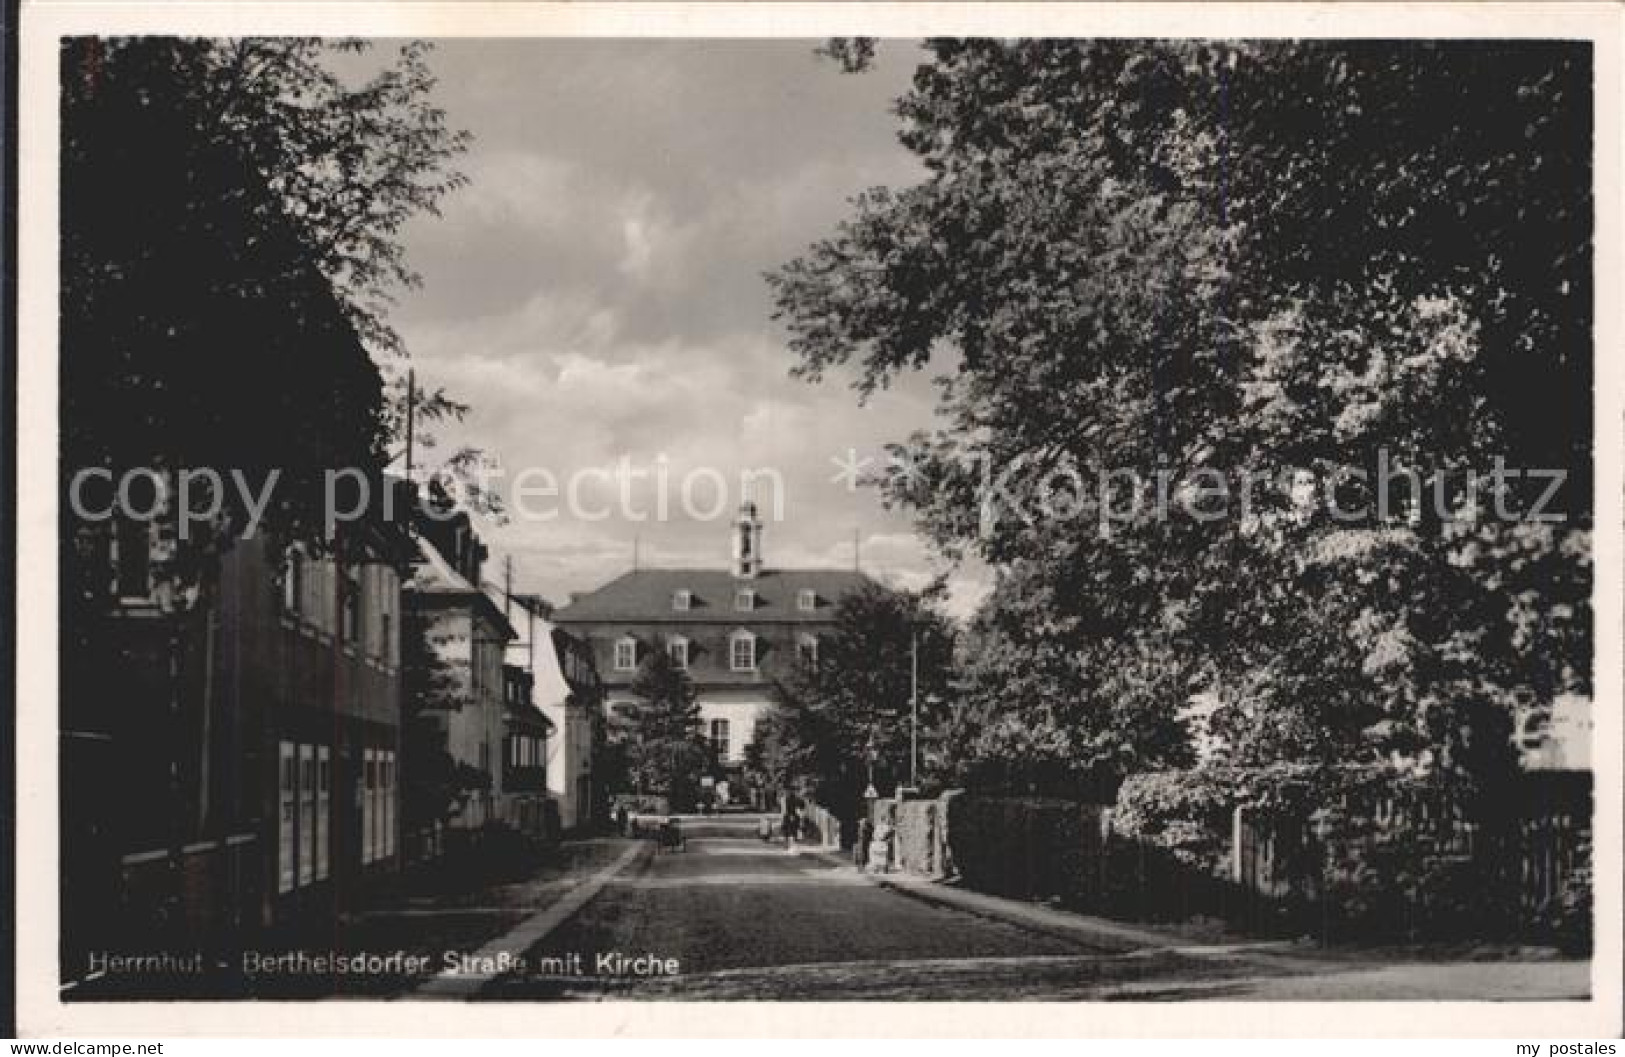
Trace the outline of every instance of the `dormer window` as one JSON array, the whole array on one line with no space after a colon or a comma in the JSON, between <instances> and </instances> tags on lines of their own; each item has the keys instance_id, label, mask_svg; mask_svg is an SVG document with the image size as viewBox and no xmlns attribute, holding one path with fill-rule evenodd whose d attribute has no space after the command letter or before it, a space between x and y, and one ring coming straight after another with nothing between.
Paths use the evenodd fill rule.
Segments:
<instances>
[{"instance_id":1,"label":"dormer window","mask_svg":"<svg viewBox=\"0 0 1625 1057\"><path fill-rule=\"evenodd\" d=\"M735 611L748 612L754 611L756 604L756 594L752 588L739 588L735 594Z\"/></svg>"},{"instance_id":2,"label":"dormer window","mask_svg":"<svg viewBox=\"0 0 1625 1057\"><path fill-rule=\"evenodd\" d=\"M676 668L683 670L687 670L689 666L689 641L679 636L668 639L667 646L668 655Z\"/></svg>"},{"instance_id":3,"label":"dormer window","mask_svg":"<svg viewBox=\"0 0 1625 1057\"><path fill-rule=\"evenodd\" d=\"M637 664L637 645L636 640L628 636L618 640L615 645L614 665L616 670L624 672L636 670Z\"/></svg>"},{"instance_id":4,"label":"dormer window","mask_svg":"<svg viewBox=\"0 0 1625 1057\"><path fill-rule=\"evenodd\" d=\"M672 600L672 607L674 611L681 612L686 612L690 610L692 606L692 592L686 589L679 589L673 593Z\"/></svg>"},{"instance_id":5,"label":"dormer window","mask_svg":"<svg viewBox=\"0 0 1625 1057\"><path fill-rule=\"evenodd\" d=\"M756 637L748 631L741 630L734 633L730 640L730 667L733 672L751 672L756 670Z\"/></svg>"},{"instance_id":6,"label":"dormer window","mask_svg":"<svg viewBox=\"0 0 1625 1057\"><path fill-rule=\"evenodd\" d=\"M815 591L811 589L800 589L797 595L797 610L804 612L810 612L815 610L817 605L817 596Z\"/></svg>"}]
</instances>

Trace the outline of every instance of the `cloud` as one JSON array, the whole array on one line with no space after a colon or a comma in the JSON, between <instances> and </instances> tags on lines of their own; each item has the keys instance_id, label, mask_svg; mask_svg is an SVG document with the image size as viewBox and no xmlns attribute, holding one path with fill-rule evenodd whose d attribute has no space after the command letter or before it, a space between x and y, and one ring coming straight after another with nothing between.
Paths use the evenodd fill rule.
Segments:
<instances>
[{"instance_id":1,"label":"cloud","mask_svg":"<svg viewBox=\"0 0 1625 1057\"><path fill-rule=\"evenodd\" d=\"M883 510L874 494L834 482L831 458L851 448L868 455L930 423L934 396L924 377L908 377L861 409L837 376L816 387L788 377L795 358L775 325L764 273L799 254L847 213L849 196L875 184L912 182L922 170L898 144L889 104L913 70L901 45L874 74L846 78L811 60L812 41L445 41L433 59L449 123L476 135L464 168L472 182L446 203L443 217L414 222L405 233L408 257L426 280L396 314L421 381L446 388L475 409L466 422L441 428L442 445L474 444L498 456L509 481L527 467L545 468L557 482L561 508L570 488L589 507L615 506L614 516L596 520L569 509L487 531L495 548L514 555L519 584L557 598L595 586L629 567L635 537L646 563L721 565L727 559L727 520L749 470L770 470L751 490L762 504L782 498L783 518L769 524L766 545L770 564L850 565L853 531L862 534L865 566L914 586L940 573L903 512ZM727 502L719 521L696 517L680 503L685 485L696 497L719 481ZM644 473L623 486L612 474L627 465ZM663 494L669 517L652 517ZM650 516L625 517L628 504Z\"/></svg>"}]
</instances>

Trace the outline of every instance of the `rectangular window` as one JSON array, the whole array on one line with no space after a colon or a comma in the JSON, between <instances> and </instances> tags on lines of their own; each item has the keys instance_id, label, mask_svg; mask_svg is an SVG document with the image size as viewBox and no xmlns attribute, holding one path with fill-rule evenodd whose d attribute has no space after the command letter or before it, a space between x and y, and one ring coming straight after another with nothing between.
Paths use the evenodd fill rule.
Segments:
<instances>
[{"instance_id":1,"label":"rectangular window","mask_svg":"<svg viewBox=\"0 0 1625 1057\"><path fill-rule=\"evenodd\" d=\"M304 562L302 556L296 551L290 551L284 569L282 600L283 609L290 614L298 613L301 606Z\"/></svg>"},{"instance_id":2,"label":"rectangular window","mask_svg":"<svg viewBox=\"0 0 1625 1057\"><path fill-rule=\"evenodd\" d=\"M316 806L315 759L313 746L303 744L299 749L299 793L298 882L301 887L310 883L314 877L315 850L318 833Z\"/></svg>"},{"instance_id":3,"label":"rectangular window","mask_svg":"<svg viewBox=\"0 0 1625 1057\"><path fill-rule=\"evenodd\" d=\"M689 643L685 640L678 639L668 642L668 652L675 666L686 671L689 665Z\"/></svg>"},{"instance_id":4,"label":"rectangular window","mask_svg":"<svg viewBox=\"0 0 1625 1057\"><path fill-rule=\"evenodd\" d=\"M339 634L345 643L354 643L358 641L361 600L361 590L357 574L352 570L345 570L342 575L340 604L342 608Z\"/></svg>"},{"instance_id":5,"label":"rectangular window","mask_svg":"<svg viewBox=\"0 0 1625 1057\"><path fill-rule=\"evenodd\" d=\"M315 850L315 875L318 880L326 878L329 874L329 849L331 842L332 815L331 810L331 768L330 749L320 745L317 749L317 812L319 836Z\"/></svg>"},{"instance_id":6,"label":"rectangular window","mask_svg":"<svg viewBox=\"0 0 1625 1057\"><path fill-rule=\"evenodd\" d=\"M376 852L379 823L377 804L378 780L378 763L376 750L368 749L364 751L362 860L364 864L372 862L377 856Z\"/></svg>"},{"instance_id":7,"label":"rectangular window","mask_svg":"<svg viewBox=\"0 0 1625 1057\"><path fill-rule=\"evenodd\" d=\"M393 666L395 626L394 616L397 605L396 581L390 570L386 566L376 565L369 568L372 587L369 604L370 618L372 629L370 650L375 658L386 667Z\"/></svg>"},{"instance_id":8,"label":"rectangular window","mask_svg":"<svg viewBox=\"0 0 1625 1057\"><path fill-rule=\"evenodd\" d=\"M306 600L302 608L303 616L320 631L331 634L334 629L335 600L334 595L334 564L329 560L312 561L307 559L304 564L302 589Z\"/></svg>"},{"instance_id":9,"label":"rectangular window","mask_svg":"<svg viewBox=\"0 0 1625 1057\"><path fill-rule=\"evenodd\" d=\"M385 857L393 856L396 848L395 832L396 828L396 783L395 752L386 750L380 753L381 759L381 798L380 809L382 818L381 837L381 854Z\"/></svg>"},{"instance_id":10,"label":"rectangular window","mask_svg":"<svg viewBox=\"0 0 1625 1057\"><path fill-rule=\"evenodd\" d=\"M814 636L807 635L798 639L798 653L803 663L810 666L817 664L818 642Z\"/></svg>"},{"instance_id":11,"label":"rectangular window","mask_svg":"<svg viewBox=\"0 0 1625 1057\"><path fill-rule=\"evenodd\" d=\"M393 669L398 669L400 665L401 623L392 619L399 600L398 587L398 582L392 578L390 582L391 616L387 631L386 658L389 666Z\"/></svg>"},{"instance_id":12,"label":"rectangular window","mask_svg":"<svg viewBox=\"0 0 1625 1057\"><path fill-rule=\"evenodd\" d=\"M808 612L816 610L817 595L815 591L808 589L803 589L798 592L797 601L797 606L800 611Z\"/></svg>"},{"instance_id":13,"label":"rectangular window","mask_svg":"<svg viewBox=\"0 0 1625 1057\"><path fill-rule=\"evenodd\" d=\"M622 639L616 643L615 652L615 668L619 671L630 671L636 669L636 642L630 639Z\"/></svg>"},{"instance_id":14,"label":"rectangular window","mask_svg":"<svg viewBox=\"0 0 1625 1057\"><path fill-rule=\"evenodd\" d=\"M323 567L322 563L306 559L301 562L300 588L301 600L298 608L305 620L319 627L323 624L323 616L324 610L321 591L322 571Z\"/></svg>"},{"instance_id":15,"label":"rectangular window","mask_svg":"<svg viewBox=\"0 0 1625 1057\"><path fill-rule=\"evenodd\" d=\"M734 671L750 671L755 669L755 639L747 635L740 635L732 640L731 649L731 666Z\"/></svg>"},{"instance_id":16,"label":"rectangular window","mask_svg":"<svg viewBox=\"0 0 1625 1057\"><path fill-rule=\"evenodd\" d=\"M727 719L715 719L710 722L709 739L713 754L719 761L726 761L730 759L730 725Z\"/></svg>"},{"instance_id":17,"label":"rectangular window","mask_svg":"<svg viewBox=\"0 0 1625 1057\"><path fill-rule=\"evenodd\" d=\"M691 609L692 598L690 590L677 590L673 596L673 609L676 611L685 612Z\"/></svg>"},{"instance_id":18,"label":"rectangular window","mask_svg":"<svg viewBox=\"0 0 1625 1057\"><path fill-rule=\"evenodd\" d=\"M278 893L285 893L294 889L296 873L297 791L296 748L292 742L279 742L278 861Z\"/></svg>"},{"instance_id":19,"label":"rectangular window","mask_svg":"<svg viewBox=\"0 0 1625 1057\"><path fill-rule=\"evenodd\" d=\"M735 598L735 610L746 612L753 611L755 607L755 592L747 587L736 591Z\"/></svg>"}]
</instances>

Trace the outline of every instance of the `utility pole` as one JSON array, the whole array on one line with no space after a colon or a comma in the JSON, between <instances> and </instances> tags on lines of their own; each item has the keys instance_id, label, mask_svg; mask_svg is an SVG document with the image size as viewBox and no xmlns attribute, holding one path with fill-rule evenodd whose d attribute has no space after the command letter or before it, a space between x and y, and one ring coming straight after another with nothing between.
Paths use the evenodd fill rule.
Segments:
<instances>
[{"instance_id":1,"label":"utility pole","mask_svg":"<svg viewBox=\"0 0 1625 1057\"><path fill-rule=\"evenodd\" d=\"M511 555L504 555L504 618L511 620L511 611L513 596L513 563Z\"/></svg>"},{"instance_id":2,"label":"utility pole","mask_svg":"<svg viewBox=\"0 0 1625 1057\"><path fill-rule=\"evenodd\" d=\"M405 476L408 482L412 482L413 458L415 399L415 369L409 369L406 413Z\"/></svg>"},{"instance_id":3,"label":"utility pole","mask_svg":"<svg viewBox=\"0 0 1625 1057\"><path fill-rule=\"evenodd\" d=\"M919 723L918 706L918 627L911 624L911 746L910 769L910 786L918 789L918 727Z\"/></svg>"}]
</instances>

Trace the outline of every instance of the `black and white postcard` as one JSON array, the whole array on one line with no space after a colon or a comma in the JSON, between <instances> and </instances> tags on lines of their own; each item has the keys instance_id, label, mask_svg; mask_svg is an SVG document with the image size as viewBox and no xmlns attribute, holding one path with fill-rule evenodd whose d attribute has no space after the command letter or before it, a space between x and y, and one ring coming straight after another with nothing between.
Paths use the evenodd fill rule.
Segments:
<instances>
[{"instance_id":1,"label":"black and white postcard","mask_svg":"<svg viewBox=\"0 0 1625 1057\"><path fill-rule=\"evenodd\" d=\"M1108 1034L1171 1031L1604 1037L1620 1030L1620 9L1607 5L1248 5L36 4L21 11L17 656L19 1029L26 1034L675 1032Z\"/></svg>"}]
</instances>

